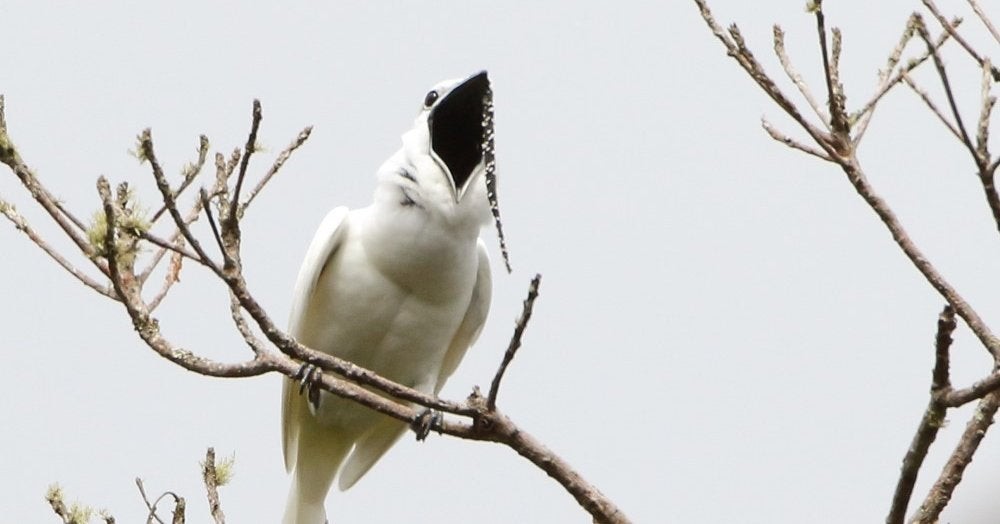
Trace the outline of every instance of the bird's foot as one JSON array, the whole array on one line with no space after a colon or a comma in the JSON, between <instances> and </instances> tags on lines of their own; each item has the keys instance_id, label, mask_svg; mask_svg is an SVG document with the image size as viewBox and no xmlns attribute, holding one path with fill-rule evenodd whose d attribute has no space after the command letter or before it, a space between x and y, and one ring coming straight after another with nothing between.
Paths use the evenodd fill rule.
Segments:
<instances>
[{"instance_id":1,"label":"bird's foot","mask_svg":"<svg viewBox=\"0 0 1000 524\"><path fill-rule=\"evenodd\" d=\"M310 410L314 416L319 408L321 388L319 386L322 376L322 370L318 367L309 363L304 363L296 374L294 378L299 381L299 395L306 394Z\"/></svg>"},{"instance_id":2,"label":"bird's foot","mask_svg":"<svg viewBox=\"0 0 1000 524\"><path fill-rule=\"evenodd\" d=\"M417 441L424 441L432 430L437 430L440 434L440 429L443 418L442 412L427 408L419 414L411 424L411 429L415 432Z\"/></svg>"}]
</instances>

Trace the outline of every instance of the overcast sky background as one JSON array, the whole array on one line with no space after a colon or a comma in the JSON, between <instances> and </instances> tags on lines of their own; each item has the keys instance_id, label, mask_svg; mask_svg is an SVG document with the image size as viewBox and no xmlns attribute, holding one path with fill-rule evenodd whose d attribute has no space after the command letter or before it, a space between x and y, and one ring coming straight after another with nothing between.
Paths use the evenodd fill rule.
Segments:
<instances>
[{"instance_id":1,"label":"overcast sky background","mask_svg":"<svg viewBox=\"0 0 1000 524\"><path fill-rule=\"evenodd\" d=\"M426 2L150 3L5 2L0 82L11 132L22 154L46 184L82 217L98 208L94 179L129 180L151 208L157 202L148 170L127 153L141 128L152 127L159 157L171 175L193 158L200 132L225 154L245 142L252 98L261 98L265 116L252 172L259 175L303 126L315 125L313 135L254 206L245 221L244 259L251 290L283 325L297 268L319 220L333 206L369 203L376 169L399 145L430 85L487 68L494 83L500 198L515 274L501 273L494 232L485 230L495 267L493 311L482 336L442 394L463 399L474 385L487 386L504 349L531 275L545 275L533 320L501 391L500 408L576 467L637 522L877 522L886 514L904 453L927 401L935 320L943 302L895 247L885 229L836 169L772 142L758 126L761 115L800 136L725 54L689 1L605 2ZM132 479L139 475L152 495L171 489L188 497L188 522L208 522L198 463L208 445L236 457L236 477L221 495L230 522L278 522L288 483L280 457L278 376L229 381L198 376L162 360L140 342L121 308L79 285L9 225L0 226L0 472L0 521L40 523L57 521L42 496L58 480L71 498L109 509L122 523L143 522L145 511ZM910 93L900 89L882 103L860 153L863 165L929 257L988 321L1000 318L1000 243L967 155ZM350 492L332 494L327 507L333 522L590 522L587 516L557 484L507 448L434 436L420 445L407 436ZM226 292L204 272L188 264L181 284L159 313L164 334L195 352L231 362L250 357L228 320ZM915 1L829 4L827 22L845 30L843 74L851 109L864 102ZM763 2L711 1L720 24L736 21L771 73L781 72L770 55L772 22L781 23L797 66L821 94L814 25L802 2ZM955 497L947 522L994 522L1000 511L1000 439L991 432ZM962 326L955 345L954 382L963 386L989 371L985 352ZM919 481L915 498L924 496L971 411L952 412ZM966 115L977 114L979 74L953 45L947 54ZM0 197L14 201L40 230L55 235L12 175L0 172ZM942 9L961 9L973 42L987 42L964 4L942 2ZM916 75L931 92L941 92L932 75Z\"/></svg>"}]
</instances>

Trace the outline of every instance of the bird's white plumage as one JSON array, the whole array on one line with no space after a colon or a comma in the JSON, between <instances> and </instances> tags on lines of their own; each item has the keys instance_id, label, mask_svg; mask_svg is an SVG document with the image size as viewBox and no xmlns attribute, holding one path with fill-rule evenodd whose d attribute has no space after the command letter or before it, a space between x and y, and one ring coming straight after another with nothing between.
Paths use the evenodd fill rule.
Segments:
<instances>
[{"instance_id":1,"label":"bird's white plumage","mask_svg":"<svg viewBox=\"0 0 1000 524\"><path fill-rule=\"evenodd\" d=\"M428 121L434 105L421 110L412 130L403 135L403 147L380 167L373 205L355 211L337 207L324 218L307 252L296 283L289 326L289 334L308 347L344 358L397 382L429 394L437 394L483 327L491 299L491 276L487 251L477 235L489 218L482 162L474 168L467 184L457 189L448 167L431 149ZM293 381L285 381L283 393L282 426L285 465L293 477L283 524L322 524L327 521L323 501L339 470L339 488L347 489L360 479L406 430L405 424L323 391L317 406L310 406ZM463 82L453 81L436 86L439 102Z\"/></svg>"}]
</instances>

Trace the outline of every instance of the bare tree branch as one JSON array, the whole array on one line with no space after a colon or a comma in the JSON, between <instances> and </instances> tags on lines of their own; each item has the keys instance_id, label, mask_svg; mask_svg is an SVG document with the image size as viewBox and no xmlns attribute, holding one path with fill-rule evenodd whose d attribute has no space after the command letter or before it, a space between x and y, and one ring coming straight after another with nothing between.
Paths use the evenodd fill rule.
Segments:
<instances>
[{"instance_id":1,"label":"bare tree branch","mask_svg":"<svg viewBox=\"0 0 1000 524\"><path fill-rule=\"evenodd\" d=\"M1000 44L1000 34L990 19L981 8L976 0L967 0L970 6L981 21L996 41Z\"/></svg>"},{"instance_id":2,"label":"bare tree branch","mask_svg":"<svg viewBox=\"0 0 1000 524\"><path fill-rule=\"evenodd\" d=\"M37 246L60 266L87 287L112 300L116 300L116 296L108 287L101 284L76 267L47 243L28 223L26 219L18 213L15 207L7 201L0 199L0 211L17 229L23 233Z\"/></svg>"},{"instance_id":3,"label":"bare tree branch","mask_svg":"<svg viewBox=\"0 0 1000 524\"><path fill-rule=\"evenodd\" d=\"M959 142L964 140L958 128L956 128L940 110L927 92L917 85L909 75L905 73L901 73L904 83L914 91L921 99L928 108L938 119L952 134Z\"/></svg>"},{"instance_id":4,"label":"bare tree branch","mask_svg":"<svg viewBox=\"0 0 1000 524\"><path fill-rule=\"evenodd\" d=\"M984 67L988 66L988 61L981 57L967 41L957 33L937 8L933 0L922 0L922 2L946 31L948 31L951 35L967 52L977 63L980 67ZM989 68L995 80L1000 81L1000 70L993 68ZM977 11L977 15L981 14Z\"/></svg>"},{"instance_id":5,"label":"bare tree branch","mask_svg":"<svg viewBox=\"0 0 1000 524\"><path fill-rule=\"evenodd\" d=\"M835 161L823 152L813 147L801 143L783 134L772 126L773 125L762 117L761 122L762 128L766 131L771 138L789 147L809 154L828 162L833 162Z\"/></svg>"},{"instance_id":6,"label":"bare tree branch","mask_svg":"<svg viewBox=\"0 0 1000 524\"><path fill-rule=\"evenodd\" d=\"M147 524L150 524L153 519L160 524L164 524L161 518L156 514L156 504L150 501L146 493L143 482L138 476L135 481L141 497L147 509ZM157 502L164 496L162 495L157 500Z\"/></svg>"},{"instance_id":7,"label":"bare tree branch","mask_svg":"<svg viewBox=\"0 0 1000 524\"><path fill-rule=\"evenodd\" d=\"M252 331L243 315L241 306L237 298L230 292L230 311L234 324L246 343L255 354L257 358L261 358L262 355L269 352L263 341L256 337Z\"/></svg>"},{"instance_id":8,"label":"bare tree branch","mask_svg":"<svg viewBox=\"0 0 1000 524\"><path fill-rule=\"evenodd\" d=\"M199 262L210 268L217 276L221 276L221 271L204 250L201 246L200 242L191 232L186 222L181 216L178 210L174 196L156 157L152 141L151 131L147 129L141 133L139 140L143 158L150 163L153 175L168 212L187 243L197 253Z\"/></svg>"},{"instance_id":9,"label":"bare tree branch","mask_svg":"<svg viewBox=\"0 0 1000 524\"><path fill-rule=\"evenodd\" d=\"M225 257L227 256L226 248L220 234L220 230L212 214L209 198L207 192L202 188L199 193L202 205L205 214L214 238L221 254Z\"/></svg>"},{"instance_id":10,"label":"bare tree branch","mask_svg":"<svg viewBox=\"0 0 1000 524\"><path fill-rule=\"evenodd\" d=\"M245 200L240 206L240 212L241 216L256 197L279 171L290 157L292 153L304 144L311 134L312 130L312 126L308 126L301 131L293 142L282 151L278 156L272 166L253 189Z\"/></svg>"},{"instance_id":11,"label":"bare tree branch","mask_svg":"<svg viewBox=\"0 0 1000 524\"><path fill-rule=\"evenodd\" d=\"M967 132L955 99L945 66L922 20L919 15L915 26L918 34L925 43L929 52L931 52L933 60L936 70L944 88L946 95L952 114L961 136L961 141L968 149L973 156L978 161L975 148ZM953 38L959 39L958 34L946 22L942 22L949 31ZM928 0L924 0L924 3L934 5Z\"/></svg>"},{"instance_id":12,"label":"bare tree branch","mask_svg":"<svg viewBox=\"0 0 1000 524\"><path fill-rule=\"evenodd\" d=\"M231 201L231 206L228 211L228 216L223 219L224 227L227 222L234 227L238 227L237 218L240 207L240 201L241 191L251 155L257 150L257 135L262 117L262 111L260 101L256 99L253 102L253 110L251 128L244 151L237 176L235 187Z\"/></svg>"},{"instance_id":13,"label":"bare tree branch","mask_svg":"<svg viewBox=\"0 0 1000 524\"><path fill-rule=\"evenodd\" d=\"M182 172L183 180L177 189L172 192L175 202L182 194L200 174L206 160L209 148L209 143L208 139L205 135L201 135L199 139L198 157L196 161L185 166ZM150 220L154 225L167 209L163 204L152 216Z\"/></svg>"},{"instance_id":14,"label":"bare tree branch","mask_svg":"<svg viewBox=\"0 0 1000 524\"><path fill-rule=\"evenodd\" d=\"M1000 204L993 182L994 171L1000 163L1000 158L990 162L988 148L989 119L995 101L990 94L990 77L997 78L996 69L977 54L955 30L958 21L949 24L930 0L923 0L945 29L945 33L933 43L920 15L911 16L898 45L890 54L886 69L880 72L880 86L868 103L850 118L840 119L844 113L838 69L839 39L835 31L832 60L826 47L827 38L821 0L815 0L808 5L816 18L828 96L832 132L829 137L810 129L796 108L776 92L773 83L740 42L736 26L731 26L729 39L719 28L703 0L695 0L708 26L742 68L787 114L802 125L830 160L838 164L854 188L885 225L897 245L928 282L948 302L939 319L931 397L904 461L887 520L891 524L902 523L918 473L949 407L980 399L976 412L936 482L912 522L936 522L942 510L947 504L1000 406L1000 343L976 311L940 273L911 239L889 205L875 193L855 153L856 148L878 101L895 84L902 80L919 94L926 105L963 144L973 157L997 226L1000 231ZM945 67L937 50L948 37L954 38L978 61L982 69L980 106L975 145L966 129ZM993 357L995 365L992 374L963 390L953 390L949 377L949 351L956 315L962 319ZM943 86L954 123L950 122L926 93L917 87L907 73L928 57L932 57ZM907 43L915 32L928 48L919 61L911 61L889 81ZM794 145L765 126L770 135L789 146L823 158L807 148ZM849 137L851 121L859 123L854 137ZM852 147L843 147L845 139Z\"/></svg>"},{"instance_id":15,"label":"bare tree branch","mask_svg":"<svg viewBox=\"0 0 1000 524\"><path fill-rule=\"evenodd\" d=\"M991 87L990 64L988 58L982 68L981 87L980 113L977 127L976 146L976 154L978 159L980 159L982 164L987 164L991 156L988 149L989 123L991 113L996 101L995 97L991 96Z\"/></svg>"},{"instance_id":16,"label":"bare tree branch","mask_svg":"<svg viewBox=\"0 0 1000 524\"><path fill-rule=\"evenodd\" d=\"M72 223L81 231L85 231L89 228L78 218L67 209L61 201L55 200L54 203L57 209Z\"/></svg>"},{"instance_id":17,"label":"bare tree branch","mask_svg":"<svg viewBox=\"0 0 1000 524\"><path fill-rule=\"evenodd\" d=\"M438 429L443 433L468 439L502 443L516 451L552 477L590 513L596 523L628 523L620 509L565 462L475 393L465 402L446 401L396 383L349 362L302 346L277 327L252 295L242 274L239 250L240 238L239 188L254 148L259 121L259 103L255 103L255 114L246 151L235 150L228 161L218 153L215 159L216 168L214 188L196 202L190 215L182 217L177 205L178 190L171 189L155 153L151 132L147 129L139 135L137 155L151 166L152 175L175 230L169 241L162 239L133 224L139 218L129 200L129 187L122 183L114 193L108 180L101 176L97 184L103 215L100 246L82 245L95 260L99 256L116 298L122 303L139 337L156 353L181 367L207 376L246 377L275 371L294 378L306 361L328 372L317 377L318 387L410 424L421 415L415 404L470 419L466 421L443 420ZM183 258L195 259L223 281L231 298L231 315L236 328L253 352L252 360L224 364L175 346L161 331L160 322L151 314L176 280ZM73 223L46 197L47 191L31 177L4 132L0 134L0 159L18 174L26 188L43 191L39 202L54 220L66 222L69 235L76 234ZM213 228L220 241L225 263L223 268L213 261L189 227L202 208L212 217L208 200L214 200L223 219ZM148 304L142 297L143 285L168 250L175 253L161 289ZM135 271L139 244L149 243L160 247L160 251L138 276ZM185 499L168 492L151 504L142 492L153 522L157 502L168 496L175 500L173 522L184 520ZM537 291L537 276L521 324L513 344L519 343ZM255 335L243 313L250 318L264 338L280 351L273 351ZM238 177L232 196L228 191L228 182L235 171ZM307 137L307 133L286 150L290 153ZM271 169L276 172L287 158L285 154ZM187 172L198 171L201 160ZM515 346L503 366L514 356Z\"/></svg>"},{"instance_id":18,"label":"bare tree branch","mask_svg":"<svg viewBox=\"0 0 1000 524\"><path fill-rule=\"evenodd\" d=\"M216 524L225 524L225 516L221 507L218 490L219 482L218 474L216 468L215 452L214 448L209 447L207 451L202 470L204 484L205 484L210 513L213 519Z\"/></svg>"},{"instance_id":19,"label":"bare tree branch","mask_svg":"<svg viewBox=\"0 0 1000 524\"><path fill-rule=\"evenodd\" d=\"M523 334L531 317L534 303L537 297L541 278L541 274L536 274L530 284L527 297L524 301L522 312L515 324L515 329L507 349L492 381L487 400L487 409L496 410L496 402L500 384L505 372L521 345Z\"/></svg>"},{"instance_id":20,"label":"bare tree branch","mask_svg":"<svg viewBox=\"0 0 1000 524\"><path fill-rule=\"evenodd\" d=\"M971 462L973 457L987 430L993 423L995 414L1000 405L1000 392L995 391L984 397L977 406L976 411L970 419L954 451L942 470L938 479L921 505L916 515L911 519L912 523L928 524L937 523L941 512L949 502L957 485L961 482L965 469Z\"/></svg>"},{"instance_id":21,"label":"bare tree branch","mask_svg":"<svg viewBox=\"0 0 1000 524\"><path fill-rule=\"evenodd\" d=\"M985 378L978 381L967 388L958 390L948 389L939 392L940 402L947 407L959 407L968 403L982 398L989 394L1000 390L1000 372L995 371Z\"/></svg>"},{"instance_id":22,"label":"bare tree branch","mask_svg":"<svg viewBox=\"0 0 1000 524\"><path fill-rule=\"evenodd\" d=\"M153 255L146 267L137 277L141 285L145 282L156 268L163 258L167 251L175 251L173 247L183 248L183 239L181 231L175 227L170 237L166 242L167 246L161 246L159 250ZM184 222L188 227L196 221L200 215L201 209L201 200L197 199L185 218Z\"/></svg>"},{"instance_id":23,"label":"bare tree branch","mask_svg":"<svg viewBox=\"0 0 1000 524\"><path fill-rule=\"evenodd\" d=\"M746 45L739 28L733 23L729 28L728 33L717 24L705 0L694 0L700 10L703 19L716 37L727 49L729 56L733 57L756 84L783 110L806 131L828 156L834 158L840 155L839 150L847 150L848 144L838 144L834 136L821 130L813 125L801 114L797 108L784 94L767 74Z\"/></svg>"},{"instance_id":24,"label":"bare tree branch","mask_svg":"<svg viewBox=\"0 0 1000 524\"><path fill-rule=\"evenodd\" d=\"M829 132L829 117L822 109L819 103L812 94L810 89L801 76L795 69L788 56L785 46L784 38L785 34L780 26L774 24L773 29L773 42L774 50L786 74L803 96L816 115Z\"/></svg>"},{"instance_id":25,"label":"bare tree branch","mask_svg":"<svg viewBox=\"0 0 1000 524\"><path fill-rule=\"evenodd\" d=\"M806 121L798 110L778 89L756 61L738 36L739 32L734 24L730 29L731 40L718 26L704 0L695 0L705 21L715 35L727 49L729 53L748 74L775 102L778 106L803 127L822 149L839 164L854 188L885 225L896 243L933 288L951 305L995 358L1000 358L1000 344L987 325L959 293L938 271L911 239L891 208L872 188L856 156L852 143L844 143L844 137L824 134ZM834 90L832 76L828 82L830 90ZM836 110L838 104L834 100L831 110ZM820 12L821 4L815 3L815 9ZM930 50L935 53L933 44L929 44ZM824 63L829 63L828 58L824 55ZM822 32L822 28L817 21L818 30ZM831 91L831 96L836 96L835 91ZM816 12L818 19L822 13Z\"/></svg>"},{"instance_id":26,"label":"bare tree branch","mask_svg":"<svg viewBox=\"0 0 1000 524\"><path fill-rule=\"evenodd\" d=\"M956 327L954 310L949 306L945 306L938 318L935 342L935 364L932 377L931 398L904 459L889 513L885 524L903 524L906 512L920 470L929 450L945 420L946 407L940 402L936 393L950 386L949 373L949 353L952 340L951 335Z\"/></svg>"},{"instance_id":27,"label":"bare tree branch","mask_svg":"<svg viewBox=\"0 0 1000 524\"><path fill-rule=\"evenodd\" d=\"M845 99L842 86L839 80L839 57L840 43L839 31L835 31L835 47L834 60L831 62L827 44L827 33L825 25L825 16L822 10L822 0L812 0L811 8L815 16L823 63L823 67L828 97L828 105L831 127L833 135L846 135L850 130L845 108Z\"/></svg>"},{"instance_id":28,"label":"bare tree branch","mask_svg":"<svg viewBox=\"0 0 1000 524\"><path fill-rule=\"evenodd\" d=\"M892 51L887 61L886 69L881 70L879 74L879 85L875 93L863 107L851 115L850 120L856 122L853 141L855 145L859 144L865 133L873 115L875 107L888 92L902 81L905 75L924 63L931 55L931 50L927 51L917 58L908 61L894 77L892 71L898 63L905 46L916 33L915 27L918 21L918 16L915 12L909 18L899 43ZM950 33L944 31L935 42L934 49L940 49L950 37ZM952 22L951 27L956 29L961 23L961 19L955 18Z\"/></svg>"},{"instance_id":29,"label":"bare tree branch","mask_svg":"<svg viewBox=\"0 0 1000 524\"><path fill-rule=\"evenodd\" d=\"M101 272L107 275L107 267L101 263L89 242L82 236L75 223L67 218L56 204L56 200L46 188L40 183L31 170L24 162L17 151L9 135L4 115L5 109L4 97L0 94L0 162L8 166L35 200L49 215L85 256L87 256Z\"/></svg>"},{"instance_id":30,"label":"bare tree branch","mask_svg":"<svg viewBox=\"0 0 1000 524\"><path fill-rule=\"evenodd\" d=\"M184 248L183 244L174 239L173 242L164 240L147 232L141 235L141 238L159 247L165 251L169 251L177 255L194 261L198 263L204 263L198 255Z\"/></svg>"},{"instance_id":31,"label":"bare tree branch","mask_svg":"<svg viewBox=\"0 0 1000 524\"><path fill-rule=\"evenodd\" d=\"M150 312L155 311L172 287L172 286L180 281L179 275L183 265L183 257L178 253L174 253L171 257L163 283L161 288L156 295L154 295L148 303L148 308Z\"/></svg>"}]
</instances>

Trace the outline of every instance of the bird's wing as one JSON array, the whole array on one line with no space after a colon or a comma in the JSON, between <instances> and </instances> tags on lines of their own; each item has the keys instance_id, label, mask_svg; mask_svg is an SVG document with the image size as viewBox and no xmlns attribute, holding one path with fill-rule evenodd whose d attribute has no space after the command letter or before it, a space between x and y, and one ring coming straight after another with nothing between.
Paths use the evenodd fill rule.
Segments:
<instances>
[{"instance_id":1,"label":"bird's wing","mask_svg":"<svg viewBox=\"0 0 1000 524\"><path fill-rule=\"evenodd\" d=\"M469 347L477 340L486 320L490 308L492 292L492 277L489 258L484 242L479 238L478 245L479 265L477 275L477 279L468 309L445 355L434 391L436 395L450 376L454 373Z\"/></svg>"},{"instance_id":2,"label":"bird's wing","mask_svg":"<svg viewBox=\"0 0 1000 524\"><path fill-rule=\"evenodd\" d=\"M348 207L338 207L328 213L321 223L308 249L298 275L293 294L289 324L289 333L294 337L299 337L308 306L318 280L328 262L336 252L343 240L347 227ZM289 379L284 381L282 411L282 436L285 466L287 471L291 471L297 450L300 412L305 407L303 402L297 401L298 393L297 385Z\"/></svg>"}]
</instances>

